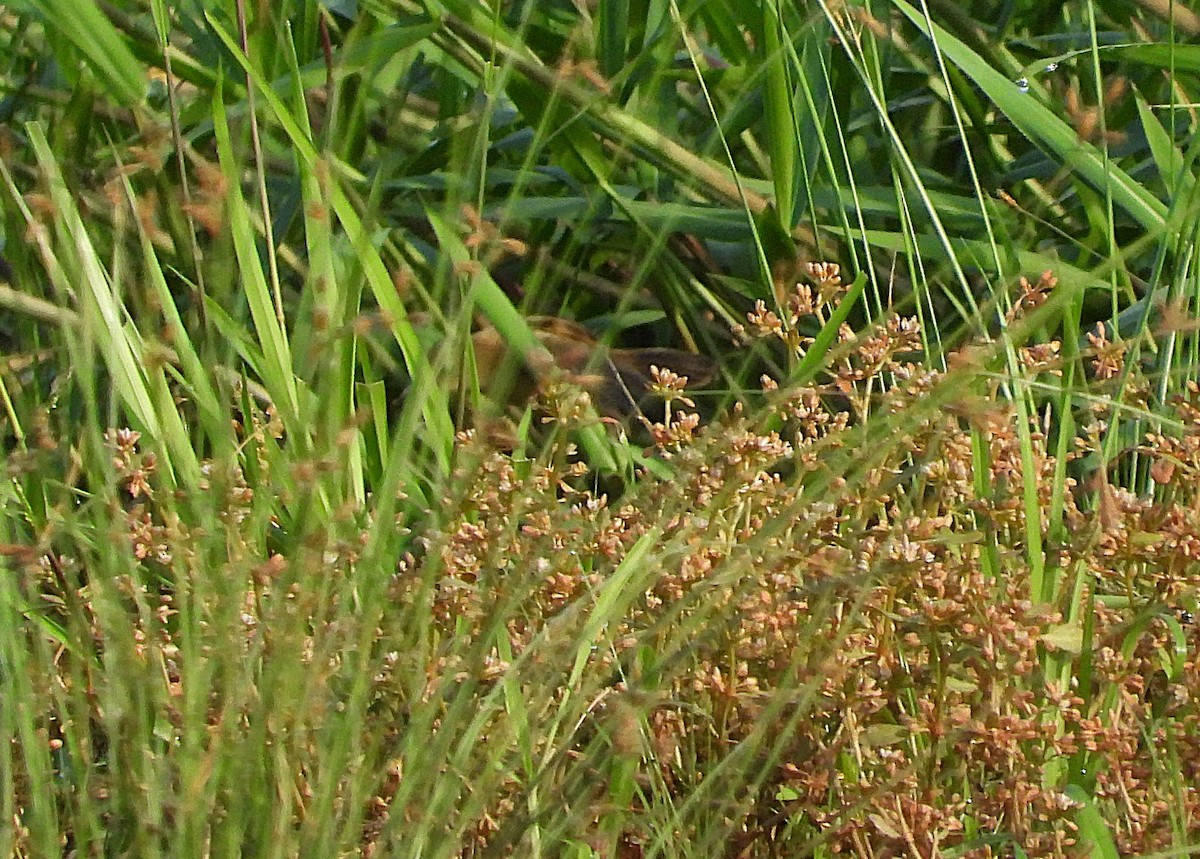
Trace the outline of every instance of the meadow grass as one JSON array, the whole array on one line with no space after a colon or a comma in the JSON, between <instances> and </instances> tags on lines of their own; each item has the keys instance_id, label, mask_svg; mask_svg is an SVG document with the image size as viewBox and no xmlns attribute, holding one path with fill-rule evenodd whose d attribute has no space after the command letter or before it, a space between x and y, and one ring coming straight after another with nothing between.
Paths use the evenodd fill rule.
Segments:
<instances>
[{"instance_id":1,"label":"meadow grass","mask_svg":"<svg viewBox=\"0 0 1200 859\"><path fill-rule=\"evenodd\" d=\"M41 0L0 6L0 343L0 422L5 454L0 543L0 856L106 856L1039 857L1185 855L1199 845L1200 398L1194 262L1199 19L1181 4L941 2L416 2L144 3ZM656 347L710 355L720 376L694 391L667 366L647 373L662 414L607 414L586 392L607 381L604 349ZM490 326L535 375L537 402L489 403L473 333ZM594 361L568 370L535 320L549 315L583 323Z\"/></svg>"}]
</instances>

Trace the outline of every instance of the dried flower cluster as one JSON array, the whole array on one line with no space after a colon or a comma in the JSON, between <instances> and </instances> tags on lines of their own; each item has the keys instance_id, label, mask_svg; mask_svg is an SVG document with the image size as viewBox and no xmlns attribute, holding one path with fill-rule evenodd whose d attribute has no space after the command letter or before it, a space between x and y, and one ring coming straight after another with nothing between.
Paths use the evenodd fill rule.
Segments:
<instances>
[{"instance_id":1,"label":"dried flower cluster","mask_svg":"<svg viewBox=\"0 0 1200 859\"><path fill-rule=\"evenodd\" d=\"M1002 856L1074 857L1088 852L1079 817L1086 801L1099 808L1121 855L1146 855L1196 841L1200 808L1200 626L1200 387L1192 381L1139 443L1104 461L1107 410L1099 397L1069 445L997 395L976 348L936 371L920 365L921 333L915 321L891 315L858 333L842 327L818 376L798 385L764 376L765 407L751 417L739 410L701 431L679 375L656 366L647 387L668 406L651 431L666 479L647 474L616 498L599 492L562 433L533 461L494 451L469 432L460 436L451 495L393 570L361 569L361 553L380 523L347 511L284 557L261 538L271 505L240 468L206 466L202 492L221 509L221 535L186 527L158 503L169 493L136 432L115 430L107 439L123 496L116 543L147 576L115 584L138 636L132 664L147 685L166 679L168 707L158 734L181 743L189 690L200 684L206 727L228 739L254 723L259 692L245 679L292 671L302 697L276 704L268 732L297 761L286 791L300 822L323 774L318 736L359 678L370 677L370 704L359 727L385 768L360 820L365 855L383 855L423 811L427 788L412 779L438 777L439 825L462 841L460 855L526 855L531 831L615 856L639 856L664 837L663 807L679 810L673 833L724 832L705 855ZM845 293L835 267L819 266L776 310L756 307L748 331L805 357ZM98 648L115 639L112 606L92 607L77 564L48 550L38 576L68 611L79 598ZM1123 371L1125 354L1099 329L1085 354L1091 383L1102 387ZM586 419L575 391L550 387L544 413L558 429ZM176 625L177 590L154 585L168 568L190 601L213 600L190 632ZM244 462L260 486L302 484L321 464L285 478L262 452ZM1029 378L1062 370L1057 347L1029 345L1018 357ZM1051 275L1023 285L1009 322L1041 306L1055 284ZM270 415L248 415L242 437L264 443L279 433ZM347 787L338 805L364 800Z\"/></svg>"},{"instance_id":2,"label":"dried flower cluster","mask_svg":"<svg viewBox=\"0 0 1200 859\"><path fill-rule=\"evenodd\" d=\"M750 798L726 797L736 839L728 855L777 855L782 845L859 856L1010 856L1014 844L1031 856L1079 856L1079 784L1103 810L1121 854L1139 855L1178 846L1178 821L1196 820L1200 799L1190 787L1200 774L1196 601L1200 580L1200 392L1194 382L1175 405L1182 433L1152 433L1135 453L1149 461L1161 491L1147 496L1066 478L1064 498L1053 498L1057 460L1044 428L999 401L972 401L969 386L909 360L922 348L916 321L890 316L860 335L843 328L821 384L795 388L764 378L771 431L735 414L695 439L660 425L654 435L671 456L674 480L646 481L615 504L577 488L569 474L491 454L473 475L460 519L429 544L442 575L429 606L448 634L482 634L500 593L528 594L506 626L512 658L547 659L548 640L575 630L573 608L590 602L648 538L660 547L632 602L593 656L598 673L613 672L615 701L640 700L638 715L610 738L612 754L633 754L643 778L683 796L710 777L733 749L757 742L774 762ZM800 334L806 318L824 319L838 299L837 274L821 269L778 313L760 305L749 316L749 330L803 352L814 342ZM1120 371L1123 356L1099 332L1087 357L1097 383ZM487 844L523 802L516 777L477 836ZM617 845L631 856L656 837L649 819L638 827L635 801ZM1010 320L1039 307L1056 282L1049 273L1024 289ZM1023 351L1029 376L1059 369L1056 345ZM1069 454L1073 472L1094 452L1104 429L1097 420ZM1032 591L1038 562L1059 583L1047 599ZM636 674L650 647L658 659L654 682ZM604 823L598 811L579 822L581 840ZM1041 558L1031 557L1030 528L1042 538ZM937 395L949 385L961 388L947 408ZM602 705L588 720L605 725Z\"/></svg>"}]
</instances>

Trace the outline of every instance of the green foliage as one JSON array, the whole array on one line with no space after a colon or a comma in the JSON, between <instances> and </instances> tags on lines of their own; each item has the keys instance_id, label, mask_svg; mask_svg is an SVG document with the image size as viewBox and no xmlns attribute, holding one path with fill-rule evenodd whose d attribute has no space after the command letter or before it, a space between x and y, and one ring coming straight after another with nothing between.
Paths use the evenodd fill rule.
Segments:
<instances>
[{"instance_id":1,"label":"green foliage","mask_svg":"<svg viewBox=\"0 0 1200 859\"><path fill-rule=\"evenodd\" d=\"M1182 4L954 2L474 2L94 3L27 0L0 9L0 427L7 461L0 506L0 737L0 853L16 855L610 855L999 855L1129 854L1195 848L1195 555L1196 192L1199 21ZM664 415L612 414L577 392L621 379L613 355L711 355L719 381L694 392L662 366L651 383ZM532 376L541 400L489 403L482 328L511 347L505 368ZM586 360L570 365L534 317L571 319Z\"/></svg>"}]
</instances>

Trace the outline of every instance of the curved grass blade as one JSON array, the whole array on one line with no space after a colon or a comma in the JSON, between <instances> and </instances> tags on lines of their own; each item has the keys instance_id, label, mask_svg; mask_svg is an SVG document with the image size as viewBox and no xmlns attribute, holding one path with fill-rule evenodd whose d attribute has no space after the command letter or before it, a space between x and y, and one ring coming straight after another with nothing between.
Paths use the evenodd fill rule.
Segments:
<instances>
[{"instance_id":1,"label":"curved grass blade","mask_svg":"<svg viewBox=\"0 0 1200 859\"><path fill-rule=\"evenodd\" d=\"M263 354L262 378L287 429L298 439L306 435L301 425L300 397L286 331L275 311L275 305L261 262L254 229L247 205L241 191L240 170L234 153L222 95L222 86L218 83L212 101L214 130L219 158L228 186L227 211L243 288Z\"/></svg>"},{"instance_id":2,"label":"curved grass blade","mask_svg":"<svg viewBox=\"0 0 1200 859\"><path fill-rule=\"evenodd\" d=\"M1167 221L1166 207L1141 184L1104 157L1093 145L1080 139L1074 128L985 62L982 58L949 32L928 20L924 15L904 0L894 0L895 4L920 31L935 42L937 50L974 81L993 102L1030 141L1075 170L1078 176L1099 191L1110 190L1113 200L1152 235L1177 237Z\"/></svg>"},{"instance_id":3,"label":"curved grass blade","mask_svg":"<svg viewBox=\"0 0 1200 859\"><path fill-rule=\"evenodd\" d=\"M407 312L376 246L361 217L336 180L331 176L326 195L328 204L347 235L378 305L387 320L400 349L413 383L413 394L430 432L430 442L441 473L449 473L454 430L450 417L447 396L441 389L429 360L407 318ZM248 74L287 135L298 156L314 170L319 159L315 146L282 101L219 23L209 15L208 22ZM336 174L349 177L354 172L335 162ZM407 443L412 443L414 435L409 431L402 436Z\"/></svg>"},{"instance_id":4,"label":"curved grass blade","mask_svg":"<svg viewBox=\"0 0 1200 859\"><path fill-rule=\"evenodd\" d=\"M199 462L173 401L161 367L152 371L148 369L140 336L129 322L127 310L114 292L77 206L67 186L41 126L32 122L27 129L40 166L46 176L64 237L71 245L80 281L76 285L85 289L86 299L81 302L81 317L85 325L90 325L115 389L132 421L161 447L167 473L171 480L193 486L199 478ZM66 275L56 261L50 272L53 281ZM45 254L54 255L48 244L43 249Z\"/></svg>"},{"instance_id":5,"label":"curved grass blade","mask_svg":"<svg viewBox=\"0 0 1200 859\"><path fill-rule=\"evenodd\" d=\"M32 5L39 10L50 32L48 42L52 45L60 45L65 41L82 56L105 86L106 96L123 105L130 105L140 102L144 97L146 86L145 70L137 60L123 37L104 15L101 4L79 0L32 0ZM64 63L64 67L69 68L71 63Z\"/></svg>"}]
</instances>

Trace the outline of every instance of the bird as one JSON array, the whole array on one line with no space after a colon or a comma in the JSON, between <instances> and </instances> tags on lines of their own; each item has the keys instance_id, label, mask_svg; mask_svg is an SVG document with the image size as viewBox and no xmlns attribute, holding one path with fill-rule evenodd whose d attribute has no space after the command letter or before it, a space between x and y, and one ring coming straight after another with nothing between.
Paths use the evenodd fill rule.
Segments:
<instances>
[{"instance_id":1,"label":"bird","mask_svg":"<svg viewBox=\"0 0 1200 859\"><path fill-rule=\"evenodd\" d=\"M687 379L686 388L701 387L711 382L717 374L717 363L709 356L666 347L615 348L600 344L586 328L577 322L553 316L531 316L525 320L544 350L517 357L503 335L494 326L484 325L471 336L480 391L501 408L513 407L522 410L530 404L546 383L556 376L577 385L588 393L600 416L622 422L632 417L658 419L662 411L661 402L648 388L653 379L651 367L667 370Z\"/></svg>"}]
</instances>

